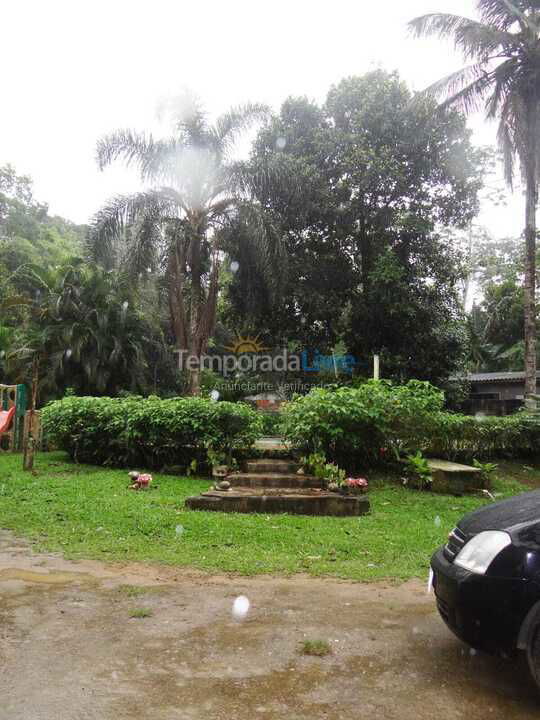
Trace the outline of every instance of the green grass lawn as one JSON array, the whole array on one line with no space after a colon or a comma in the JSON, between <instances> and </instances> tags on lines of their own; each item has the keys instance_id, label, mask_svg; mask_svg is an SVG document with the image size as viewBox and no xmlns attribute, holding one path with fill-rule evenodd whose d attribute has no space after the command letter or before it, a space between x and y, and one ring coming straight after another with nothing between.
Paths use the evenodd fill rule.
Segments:
<instances>
[{"instance_id":1,"label":"green grass lawn","mask_svg":"<svg viewBox=\"0 0 540 720\"><path fill-rule=\"evenodd\" d=\"M0 526L32 539L37 549L59 551L72 558L85 557L111 561L143 561L246 574L306 572L313 575L329 575L357 580L426 577L430 554L443 542L461 515L487 502L479 497L458 498L406 490L380 476L370 475L372 514L357 518L332 518L279 515L243 515L186 511L183 506L184 498L209 488L209 480L165 476L154 473L154 487L145 493L127 490L128 472L70 463L64 453L40 453L36 458L34 474L23 472L21 455L0 454ZM504 463L493 490L502 498L540 485L540 471L519 463Z\"/></svg>"}]
</instances>

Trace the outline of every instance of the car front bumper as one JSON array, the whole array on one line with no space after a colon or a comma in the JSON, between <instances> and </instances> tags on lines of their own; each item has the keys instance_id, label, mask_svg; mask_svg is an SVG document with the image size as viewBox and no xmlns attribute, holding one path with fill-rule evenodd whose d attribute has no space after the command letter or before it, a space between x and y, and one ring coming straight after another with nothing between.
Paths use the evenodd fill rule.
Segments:
<instances>
[{"instance_id":1,"label":"car front bumper","mask_svg":"<svg viewBox=\"0 0 540 720\"><path fill-rule=\"evenodd\" d=\"M526 580L519 578L500 578L472 573L448 561L440 548L434 555L431 562L434 577L433 582L439 613L452 632L462 640L471 646L491 653L513 653L516 649L517 639L521 625L528 609L527 605Z\"/></svg>"}]
</instances>

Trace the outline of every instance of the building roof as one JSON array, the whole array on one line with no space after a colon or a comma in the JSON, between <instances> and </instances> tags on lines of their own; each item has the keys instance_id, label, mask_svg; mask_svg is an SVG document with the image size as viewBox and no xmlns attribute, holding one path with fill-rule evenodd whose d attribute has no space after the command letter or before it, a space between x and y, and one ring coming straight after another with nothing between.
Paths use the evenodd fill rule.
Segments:
<instances>
[{"instance_id":1,"label":"building roof","mask_svg":"<svg viewBox=\"0 0 540 720\"><path fill-rule=\"evenodd\" d=\"M524 382L525 378L525 374L523 371L513 372L504 372L481 373L472 373L453 379L464 379L472 383L491 383L495 382L518 383ZM537 379L540 379L540 370L537 373Z\"/></svg>"}]
</instances>

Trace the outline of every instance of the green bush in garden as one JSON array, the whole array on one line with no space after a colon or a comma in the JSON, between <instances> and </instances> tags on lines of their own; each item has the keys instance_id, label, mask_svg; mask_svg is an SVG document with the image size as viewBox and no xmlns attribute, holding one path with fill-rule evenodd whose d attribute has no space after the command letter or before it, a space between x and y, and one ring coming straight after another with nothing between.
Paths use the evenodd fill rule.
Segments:
<instances>
[{"instance_id":1,"label":"green bush in garden","mask_svg":"<svg viewBox=\"0 0 540 720\"><path fill-rule=\"evenodd\" d=\"M317 389L292 401L285 407L283 425L284 435L294 446L306 452L323 452L327 458L349 469L358 463L371 464L381 460L396 459L419 451L427 455L456 460L488 459L499 457L517 457L533 454L540 449L540 424L535 418L522 413L506 417L479 418L443 412L444 394L426 382L412 381L400 386L384 381L369 381L357 388Z\"/></svg>"},{"instance_id":2,"label":"green bush in garden","mask_svg":"<svg viewBox=\"0 0 540 720\"><path fill-rule=\"evenodd\" d=\"M263 434L265 436L280 436L282 432L282 417L280 412L272 411L259 411L262 420Z\"/></svg>"},{"instance_id":3,"label":"green bush in garden","mask_svg":"<svg viewBox=\"0 0 540 720\"><path fill-rule=\"evenodd\" d=\"M238 448L249 447L262 433L262 421L258 413L245 404L213 401L203 398L182 397L169 399L132 397L121 398L68 397L48 404L41 412L45 437L50 444L67 451L73 459L82 462L113 465L136 465L158 468L168 465L188 465L194 461L206 463L208 450L229 453Z\"/></svg>"},{"instance_id":4,"label":"green bush in garden","mask_svg":"<svg viewBox=\"0 0 540 720\"><path fill-rule=\"evenodd\" d=\"M402 452L415 449L418 435L423 436L431 425L431 418L443 408L444 394L428 383L419 381L409 381L406 385L395 386L385 381L369 381L357 388L316 389L288 404L285 409L283 422L284 434L293 445L310 452L323 451L329 459L347 464L347 458L374 461L386 454L395 458Z\"/></svg>"},{"instance_id":5,"label":"green bush in garden","mask_svg":"<svg viewBox=\"0 0 540 720\"><path fill-rule=\"evenodd\" d=\"M523 411L513 415L504 417L484 417L480 419L470 416L448 413L439 413L434 417L431 432L421 439L429 454L451 459L484 460L501 457L518 458L540 453L540 422Z\"/></svg>"}]
</instances>

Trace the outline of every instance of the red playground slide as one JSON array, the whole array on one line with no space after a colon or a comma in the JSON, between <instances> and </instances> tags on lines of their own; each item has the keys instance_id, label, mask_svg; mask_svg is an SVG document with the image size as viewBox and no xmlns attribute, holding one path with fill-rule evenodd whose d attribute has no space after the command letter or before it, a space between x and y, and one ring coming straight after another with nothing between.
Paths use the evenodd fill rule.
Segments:
<instances>
[{"instance_id":1,"label":"red playground slide","mask_svg":"<svg viewBox=\"0 0 540 720\"><path fill-rule=\"evenodd\" d=\"M16 410L15 406L14 406L8 410L4 410L0 411L0 434L7 432L10 428L13 418L15 414Z\"/></svg>"}]
</instances>

